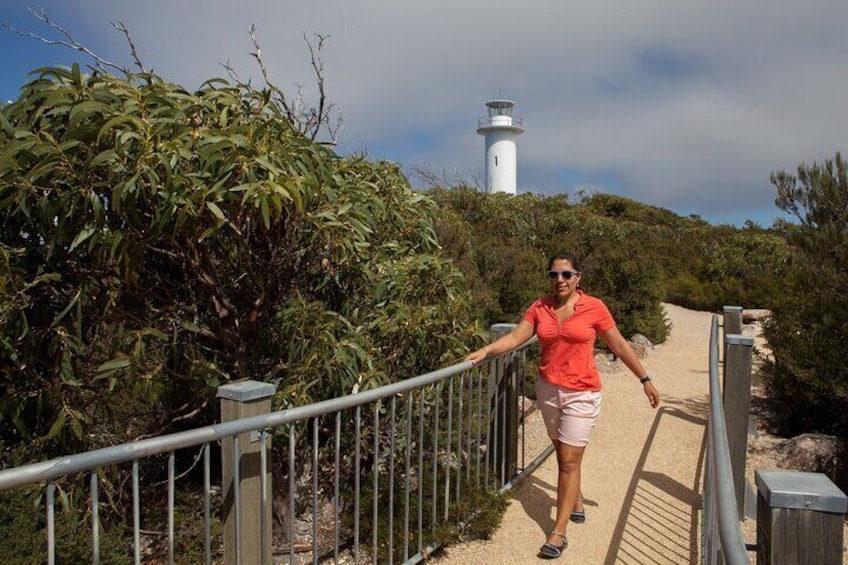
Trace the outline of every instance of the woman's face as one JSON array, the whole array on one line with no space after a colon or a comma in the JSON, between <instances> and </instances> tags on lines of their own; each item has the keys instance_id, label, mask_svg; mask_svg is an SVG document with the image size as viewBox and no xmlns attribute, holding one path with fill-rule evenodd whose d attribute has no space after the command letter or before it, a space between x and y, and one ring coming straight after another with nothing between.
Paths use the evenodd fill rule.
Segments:
<instances>
[{"instance_id":1,"label":"woman's face","mask_svg":"<svg viewBox=\"0 0 848 565\"><path fill-rule=\"evenodd\" d=\"M573 266L570 261L561 259L555 259L550 267L548 275L551 282L551 287L553 293L561 304L565 302L576 290L580 280L580 275Z\"/></svg>"}]
</instances>

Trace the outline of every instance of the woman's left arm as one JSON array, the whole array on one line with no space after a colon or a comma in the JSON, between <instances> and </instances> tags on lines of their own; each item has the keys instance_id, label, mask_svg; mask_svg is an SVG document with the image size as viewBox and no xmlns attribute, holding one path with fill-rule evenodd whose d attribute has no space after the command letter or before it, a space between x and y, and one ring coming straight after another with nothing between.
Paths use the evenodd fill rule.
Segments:
<instances>
[{"instance_id":1,"label":"woman's left arm","mask_svg":"<svg viewBox=\"0 0 848 565\"><path fill-rule=\"evenodd\" d=\"M601 334L604 340L612 353L622 360L622 361L635 376L641 380L648 378L643 384L644 391L652 407L657 408L660 398L658 391L648 376L648 374L641 364L635 352L616 327L614 326Z\"/></svg>"}]
</instances>

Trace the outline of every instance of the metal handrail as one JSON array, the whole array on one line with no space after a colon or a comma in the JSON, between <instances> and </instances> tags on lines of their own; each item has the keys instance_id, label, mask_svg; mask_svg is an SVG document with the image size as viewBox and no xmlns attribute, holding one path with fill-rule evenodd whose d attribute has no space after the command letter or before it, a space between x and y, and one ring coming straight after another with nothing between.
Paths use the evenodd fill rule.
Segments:
<instances>
[{"instance_id":1,"label":"metal handrail","mask_svg":"<svg viewBox=\"0 0 848 565\"><path fill-rule=\"evenodd\" d=\"M31 464L0 471L0 490L53 479L103 466L118 464L194 446L217 441L224 438L275 427L363 405L435 383L473 368L472 362L463 362L445 368L405 380L354 394L262 415L160 436Z\"/></svg>"},{"instance_id":2,"label":"metal handrail","mask_svg":"<svg viewBox=\"0 0 848 565\"><path fill-rule=\"evenodd\" d=\"M388 553L392 555L393 486L397 486L394 473L394 450L396 433L395 418L397 406L406 406L406 436L413 439L405 450L405 469L402 476L404 528L402 557L406 563L416 563L426 558L437 546L422 546L421 516L423 489L418 485L418 548L408 547L415 518L409 514L412 475L423 476L431 469L445 495L436 500L436 482L432 483L433 521L437 520L436 507L445 510L439 521L448 520L448 509L461 499L463 484L471 484L475 470L477 487L509 490L552 453L548 448L527 463L524 456L524 418L518 420L519 431L507 442L507 408L518 398L498 396L497 387L509 381L523 388L524 352L535 338L515 351L497 356L484 365L463 362L399 382L337 398L267 414L193 429L0 471L0 491L35 484L46 484L45 507L47 514L47 564L56 563L54 511L56 480L90 471L92 562L99 563L98 473L101 468L132 462L134 562L139 563L139 461L159 454L168 454L168 560L173 564L174 530L174 452L202 445L204 483L205 563L212 563L210 499L210 445L223 439L233 441L233 489L236 531L235 550L239 556L239 514L238 436L259 432L262 468L266 467L268 431L288 425L289 516L294 516L296 489L294 482L294 425L312 422L312 469L318 469L318 418L335 415L335 512L339 503L339 439L342 410L355 411L355 453L350 454L356 466L354 492L354 558L359 562L358 516L368 511L360 505L360 419L366 405L373 405L373 452L377 453L381 403L386 408L383 438L391 443L387 461L373 466L373 522L378 520L378 468L388 468L388 506L384 501L380 511L388 511ZM424 468L424 394L426 390L438 391L427 417L434 417L432 455ZM313 527L318 523L317 474L313 472ZM372 562L377 560L377 528L373 527ZM261 474L262 509L267 506L265 475ZM445 403L444 425L440 425L439 402ZM417 433L412 429L413 403L417 411ZM338 560L339 531L336 517L335 554ZM292 519L289 520L289 540L293 540ZM268 540L263 527L261 543L264 547ZM508 360L512 367L508 380L505 371ZM419 463L411 462L413 445ZM508 465L504 454L514 458Z\"/></svg>"},{"instance_id":3,"label":"metal handrail","mask_svg":"<svg viewBox=\"0 0 848 565\"><path fill-rule=\"evenodd\" d=\"M741 532L728 444L726 423L719 381L719 342L718 317L714 315L711 324L709 352L709 376L710 410L704 500L704 562L710 564L718 562L719 553L728 565L750 564L747 549ZM719 545L715 546L717 532Z\"/></svg>"}]
</instances>

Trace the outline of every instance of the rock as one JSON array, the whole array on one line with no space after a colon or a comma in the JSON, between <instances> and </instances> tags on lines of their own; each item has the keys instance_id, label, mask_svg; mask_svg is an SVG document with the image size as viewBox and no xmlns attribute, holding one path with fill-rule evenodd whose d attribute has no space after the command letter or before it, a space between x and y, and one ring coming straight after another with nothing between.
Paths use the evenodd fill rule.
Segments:
<instances>
[{"instance_id":1,"label":"rock","mask_svg":"<svg viewBox=\"0 0 848 565\"><path fill-rule=\"evenodd\" d=\"M822 473L835 481L840 475L840 457L843 447L841 440L835 436L822 434L806 433L781 442L775 449L782 455L778 465L782 469Z\"/></svg>"},{"instance_id":2,"label":"rock","mask_svg":"<svg viewBox=\"0 0 848 565\"><path fill-rule=\"evenodd\" d=\"M610 354L604 353L596 353L594 357L594 362L596 367L601 374L605 374L610 372L614 366L614 360Z\"/></svg>"},{"instance_id":3,"label":"rock","mask_svg":"<svg viewBox=\"0 0 848 565\"><path fill-rule=\"evenodd\" d=\"M519 406L520 416L522 419L526 417L534 410L535 406L533 400L529 398L523 396L519 396Z\"/></svg>"},{"instance_id":4,"label":"rock","mask_svg":"<svg viewBox=\"0 0 848 565\"><path fill-rule=\"evenodd\" d=\"M634 334L631 338L630 345L639 358L645 358L648 354L654 350L654 346L643 334Z\"/></svg>"},{"instance_id":5,"label":"rock","mask_svg":"<svg viewBox=\"0 0 848 565\"><path fill-rule=\"evenodd\" d=\"M637 345L641 345L651 351L654 349L654 346L650 340L645 336L641 334L637 333L631 337L631 343Z\"/></svg>"},{"instance_id":6,"label":"rock","mask_svg":"<svg viewBox=\"0 0 848 565\"><path fill-rule=\"evenodd\" d=\"M767 309L743 309L742 314L742 323L747 324L754 322L762 321L766 318L771 317L771 311Z\"/></svg>"}]
</instances>

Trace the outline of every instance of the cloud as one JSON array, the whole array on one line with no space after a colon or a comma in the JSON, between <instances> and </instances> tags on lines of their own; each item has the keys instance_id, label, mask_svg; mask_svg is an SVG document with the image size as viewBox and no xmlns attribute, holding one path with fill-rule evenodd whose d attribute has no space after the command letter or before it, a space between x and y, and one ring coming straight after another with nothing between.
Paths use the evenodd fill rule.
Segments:
<instances>
[{"instance_id":1,"label":"cloud","mask_svg":"<svg viewBox=\"0 0 848 565\"><path fill-rule=\"evenodd\" d=\"M51 0L45 9L59 11L67 24L110 56L127 58L122 38L111 30L108 21L124 21L132 31L142 57L161 75L193 87L206 78L225 74L219 63L228 60L245 75L260 81L246 29L254 22L271 76L284 88L300 81L308 93L312 77L303 33L330 35L323 53L328 93L343 111L344 125L339 151L365 151L410 167L427 163L437 169L463 171L468 178L481 175L484 142L475 132L476 119L484 115L486 99L506 97L516 101L516 114L523 117L527 132L519 138L519 188L547 194L590 186L675 210L715 218L775 214L768 173L827 158L845 148L840 119L848 78L844 62L848 53L848 4L841 0L768 0L691 2L610 0L606 2L530 0L511 7L478 0L413 2L386 0L204 1L158 0L142 3L79 0L74 12Z\"/></svg>"}]
</instances>

